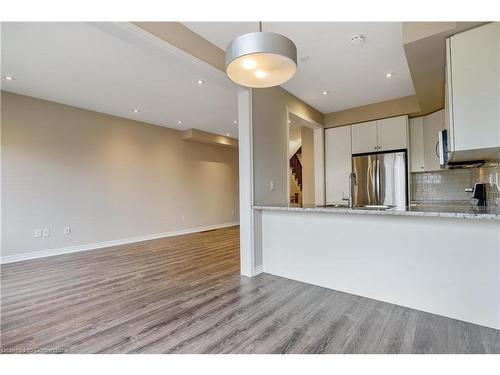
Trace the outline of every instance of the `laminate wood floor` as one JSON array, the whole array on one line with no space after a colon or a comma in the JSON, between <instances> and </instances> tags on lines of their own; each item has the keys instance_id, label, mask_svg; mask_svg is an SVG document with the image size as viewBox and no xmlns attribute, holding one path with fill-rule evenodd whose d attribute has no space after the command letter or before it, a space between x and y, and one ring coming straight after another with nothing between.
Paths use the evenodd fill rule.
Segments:
<instances>
[{"instance_id":1,"label":"laminate wood floor","mask_svg":"<svg viewBox=\"0 0 500 375\"><path fill-rule=\"evenodd\" d=\"M500 353L500 331L378 301L266 274L248 278L239 276L239 229L235 227L226 229L149 241L100 250L77 253L1 266L1 352L130 353Z\"/></svg>"}]
</instances>

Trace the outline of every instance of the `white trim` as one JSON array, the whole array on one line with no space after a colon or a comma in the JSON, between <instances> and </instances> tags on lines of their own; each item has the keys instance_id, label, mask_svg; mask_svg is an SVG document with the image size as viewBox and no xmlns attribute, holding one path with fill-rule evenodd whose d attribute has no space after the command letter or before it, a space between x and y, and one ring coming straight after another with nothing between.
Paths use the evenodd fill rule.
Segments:
<instances>
[{"instance_id":1,"label":"white trim","mask_svg":"<svg viewBox=\"0 0 500 375\"><path fill-rule=\"evenodd\" d=\"M287 112L292 114L300 118L305 121L306 121L308 127L314 130L315 129L319 128L323 129L324 127L323 125L317 122L309 117L304 115L304 114L297 112L293 110L289 107L287 105Z\"/></svg>"},{"instance_id":2,"label":"white trim","mask_svg":"<svg viewBox=\"0 0 500 375\"><path fill-rule=\"evenodd\" d=\"M38 251L0 257L0 264L4 264L54 256L59 255L85 251L94 250L138 242L186 234L194 233L223 228L239 225L239 222L229 222L231 223L226 223L194 228L188 228L179 230L147 235L133 237L115 240L72 246L61 248Z\"/></svg>"},{"instance_id":3,"label":"white trim","mask_svg":"<svg viewBox=\"0 0 500 375\"><path fill-rule=\"evenodd\" d=\"M239 164L239 199L240 209L239 213L240 225L240 273L244 276L253 276L255 260L255 236L254 225L255 217L253 207L254 201L253 190L254 186L253 181L253 144L252 113L253 109L252 104L252 90L241 88L238 93L238 102Z\"/></svg>"},{"instance_id":4,"label":"white trim","mask_svg":"<svg viewBox=\"0 0 500 375\"><path fill-rule=\"evenodd\" d=\"M263 273L263 265L258 265L260 266L255 266L254 269L253 276L256 276L262 273Z\"/></svg>"},{"instance_id":5,"label":"white trim","mask_svg":"<svg viewBox=\"0 0 500 375\"><path fill-rule=\"evenodd\" d=\"M326 189L325 182L325 137L324 128L315 128L314 131L314 165L315 187L315 205L324 205L326 197L325 193Z\"/></svg>"},{"instance_id":6,"label":"white trim","mask_svg":"<svg viewBox=\"0 0 500 375\"><path fill-rule=\"evenodd\" d=\"M290 142L290 111L287 106L286 119L286 149L285 147L286 153L286 179L285 177L287 191L286 194L286 205L290 207L290 194L291 190L290 181L291 177L290 176L290 158L289 154Z\"/></svg>"},{"instance_id":7,"label":"white trim","mask_svg":"<svg viewBox=\"0 0 500 375\"><path fill-rule=\"evenodd\" d=\"M302 119L305 123L304 125L313 130L314 138L313 142L314 150L314 167L315 185L314 200L316 205L324 205L326 197L324 153L324 126L310 118L298 112L293 111L288 105L286 108L286 165L286 179L287 195L286 200L288 207L290 204L290 193L291 189L290 184L289 159L289 127L290 113Z\"/></svg>"}]
</instances>

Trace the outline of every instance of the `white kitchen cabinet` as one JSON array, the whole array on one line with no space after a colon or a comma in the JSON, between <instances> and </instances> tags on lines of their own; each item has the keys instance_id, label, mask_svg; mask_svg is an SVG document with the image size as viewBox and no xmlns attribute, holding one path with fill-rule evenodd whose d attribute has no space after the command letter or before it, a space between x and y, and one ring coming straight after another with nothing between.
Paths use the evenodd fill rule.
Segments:
<instances>
[{"instance_id":1,"label":"white kitchen cabinet","mask_svg":"<svg viewBox=\"0 0 500 375\"><path fill-rule=\"evenodd\" d=\"M349 176L352 170L351 162L352 158L351 143L351 126L345 126L341 127L331 128L325 130L325 166L326 188L326 204L347 203L341 199L346 198L350 195L349 185Z\"/></svg>"},{"instance_id":2,"label":"white kitchen cabinet","mask_svg":"<svg viewBox=\"0 0 500 375\"><path fill-rule=\"evenodd\" d=\"M352 125L352 154L366 153L404 149L408 147L408 116L398 116L384 119L356 124Z\"/></svg>"},{"instance_id":3,"label":"white kitchen cabinet","mask_svg":"<svg viewBox=\"0 0 500 375\"><path fill-rule=\"evenodd\" d=\"M448 113L448 144L450 161L461 161L493 158L500 155L500 23L494 22L453 36L447 40L447 80L446 84L447 96L446 104Z\"/></svg>"},{"instance_id":4,"label":"white kitchen cabinet","mask_svg":"<svg viewBox=\"0 0 500 375\"><path fill-rule=\"evenodd\" d=\"M378 151L377 136L377 121L371 121L369 122L360 123L352 125L352 152L353 154L374 152Z\"/></svg>"},{"instance_id":5,"label":"white kitchen cabinet","mask_svg":"<svg viewBox=\"0 0 500 375\"><path fill-rule=\"evenodd\" d=\"M445 110L439 110L423 117L424 138L425 158L425 171L435 171L440 169L440 163L438 153L439 132L445 128Z\"/></svg>"},{"instance_id":6,"label":"white kitchen cabinet","mask_svg":"<svg viewBox=\"0 0 500 375\"><path fill-rule=\"evenodd\" d=\"M415 118L411 118L409 121L410 143L410 172L423 172L425 169L425 160L424 137L424 120L423 116Z\"/></svg>"},{"instance_id":7,"label":"white kitchen cabinet","mask_svg":"<svg viewBox=\"0 0 500 375\"><path fill-rule=\"evenodd\" d=\"M402 149L406 149L408 146L408 120L407 116L400 116L378 120L377 121L377 137L378 151L385 151Z\"/></svg>"},{"instance_id":8,"label":"white kitchen cabinet","mask_svg":"<svg viewBox=\"0 0 500 375\"><path fill-rule=\"evenodd\" d=\"M428 115L410 119L410 171L414 172L435 171L440 169L439 157L437 153L437 149L439 137L439 131L445 129L445 110L440 110Z\"/></svg>"}]
</instances>

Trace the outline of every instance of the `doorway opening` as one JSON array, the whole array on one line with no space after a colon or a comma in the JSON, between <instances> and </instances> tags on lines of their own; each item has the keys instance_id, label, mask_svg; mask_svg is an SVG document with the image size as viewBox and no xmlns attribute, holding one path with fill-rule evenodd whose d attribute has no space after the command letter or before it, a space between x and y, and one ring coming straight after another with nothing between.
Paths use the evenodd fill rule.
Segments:
<instances>
[{"instance_id":1,"label":"doorway opening","mask_svg":"<svg viewBox=\"0 0 500 375\"><path fill-rule=\"evenodd\" d=\"M313 121L294 113L289 110L287 118L288 125L287 128L288 133L287 142L287 163L288 201L290 206L310 206L320 204L324 201L323 160L323 128L318 124Z\"/></svg>"}]
</instances>

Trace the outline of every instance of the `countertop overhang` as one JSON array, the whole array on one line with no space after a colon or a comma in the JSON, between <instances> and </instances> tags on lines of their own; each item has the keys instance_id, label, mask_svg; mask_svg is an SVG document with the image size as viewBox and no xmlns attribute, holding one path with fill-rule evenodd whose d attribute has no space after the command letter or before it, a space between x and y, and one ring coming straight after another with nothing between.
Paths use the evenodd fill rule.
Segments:
<instances>
[{"instance_id":1,"label":"countertop overhang","mask_svg":"<svg viewBox=\"0 0 500 375\"><path fill-rule=\"evenodd\" d=\"M418 204L407 206L404 210L398 209L391 209L379 210L358 208L339 207L306 205L306 206L265 205L254 205L253 208L257 210L268 210L298 212L315 212L320 213L343 214L377 215L398 216L436 217L467 219L478 220L496 220L500 221L500 207L480 207L469 205L437 204Z\"/></svg>"}]
</instances>

